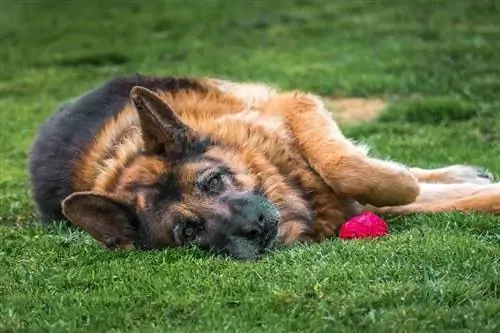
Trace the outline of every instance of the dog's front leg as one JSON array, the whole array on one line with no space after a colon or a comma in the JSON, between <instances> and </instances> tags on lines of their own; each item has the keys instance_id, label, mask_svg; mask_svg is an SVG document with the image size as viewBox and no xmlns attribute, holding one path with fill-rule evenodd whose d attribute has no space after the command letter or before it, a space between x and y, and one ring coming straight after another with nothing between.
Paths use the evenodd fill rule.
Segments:
<instances>
[{"instance_id":1,"label":"dog's front leg","mask_svg":"<svg viewBox=\"0 0 500 333\"><path fill-rule=\"evenodd\" d=\"M282 93L272 98L261 107L264 113L279 113L285 120L287 126L296 139L296 143L302 155L321 176L327 184L341 196L352 198L361 203L376 206L391 206L409 204L415 200L419 192L419 186L417 180L405 166L393 162L380 160L366 156L366 150L345 138L329 113L325 109L321 100L313 95L298 92L296 93Z\"/></svg>"}]
</instances>

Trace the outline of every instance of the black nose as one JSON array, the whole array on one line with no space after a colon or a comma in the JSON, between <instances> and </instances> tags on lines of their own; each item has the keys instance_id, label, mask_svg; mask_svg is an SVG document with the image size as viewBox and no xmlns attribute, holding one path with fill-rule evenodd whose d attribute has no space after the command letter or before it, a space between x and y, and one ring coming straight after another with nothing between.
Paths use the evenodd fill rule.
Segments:
<instances>
[{"instance_id":1,"label":"black nose","mask_svg":"<svg viewBox=\"0 0 500 333\"><path fill-rule=\"evenodd\" d=\"M268 200L261 196L255 195L238 195L229 199L229 203L234 217L234 232L246 238L258 241L266 241L274 235L277 227L278 217L276 209Z\"/></svg>"}]
</instances>

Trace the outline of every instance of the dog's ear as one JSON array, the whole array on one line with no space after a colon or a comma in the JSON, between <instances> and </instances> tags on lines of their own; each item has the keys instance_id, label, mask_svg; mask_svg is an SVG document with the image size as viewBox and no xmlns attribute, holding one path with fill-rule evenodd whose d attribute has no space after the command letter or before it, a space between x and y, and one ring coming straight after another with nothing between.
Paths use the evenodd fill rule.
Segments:
<instances>
[{"instance_id":1,"label":"dog's ear","mask_svg":"<svg viewBox=\"0 0 500 333\"><path fill-rule=\"evenodd\" d=\"M75 192L62 201L62 211L71 223L87 231L90 235L103 244L109 249L130 249L134 248L134 239L137 233L137 219L135 213L125 205L106 195L90 192Z\"/></svg>"},{"instance_id":2,"label":"dog's ear","mask_svg":"<svg viewBox=\"0 0 500 333\"><path fill-rule=\"evenodd\" d=\"M180 154L186 151L189 145L197 139L195 134L177 115L173 108L164 101L156 94L150 90L140 86L136 86L131 89L130 98L139 116L143 139L146 151L157 153L161 153Z\"/></svg>"}]
</instances>

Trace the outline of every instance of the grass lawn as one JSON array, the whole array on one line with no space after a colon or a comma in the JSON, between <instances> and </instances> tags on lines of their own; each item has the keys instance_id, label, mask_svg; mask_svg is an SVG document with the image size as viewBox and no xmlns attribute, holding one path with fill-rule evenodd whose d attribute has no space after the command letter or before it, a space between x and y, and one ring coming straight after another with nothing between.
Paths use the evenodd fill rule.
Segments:
<instances>
[{"instance_id":1,"label":"grass lawn","mask_svg":"<svg viewBox=\"0 0 500 333\"><path fill-rule=\"evenodd\" d=\"M500 176L500 3L496 0L415 1L411 0L353 1L316 0L304 1L230 1L214 0L125 1L97 0L75 1L0 1L0 331L13 332L337 332L351 331L396 332L500 332L500 217L483 214L445 214L399 218L391 221L391 236L383 240L342 242L336 239L321 244L278 251L256 263L241 263L205 255L192 248L143 253L107 253L87 235L60 227L50 231L39 229L27 182L26 157L38 126L58 105L113 76L138 72L148 74L216 75L237 80L262 80L288 88L299 88L334 97L383 97L392 102L377 121L344 128L348 135L371 144L376 155L423 167L435 167L453 163L479 164Z\"/></svg>"}]
</instances>

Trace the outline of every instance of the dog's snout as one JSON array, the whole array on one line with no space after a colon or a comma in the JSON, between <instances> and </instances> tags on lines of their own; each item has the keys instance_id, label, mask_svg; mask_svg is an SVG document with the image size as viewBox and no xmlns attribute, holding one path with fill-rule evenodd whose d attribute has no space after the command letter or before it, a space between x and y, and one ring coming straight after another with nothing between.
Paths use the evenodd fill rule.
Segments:
<instances>
[{"instance_id":1,"label":"dog's snout","mask_svg":"<svg viewBox=\"0 0 500 333\"><path fill-rule=\"evenodd\" d=\"M276 228L277 220L277 216L275 208L271 206L265 198L255 195L238 195L228 199L228 203L233 211L234 217L233 223L235 224L234 233L245 238L259 241L268 238L271 233L272 235Z\"/></svg>"}]
</instances>

